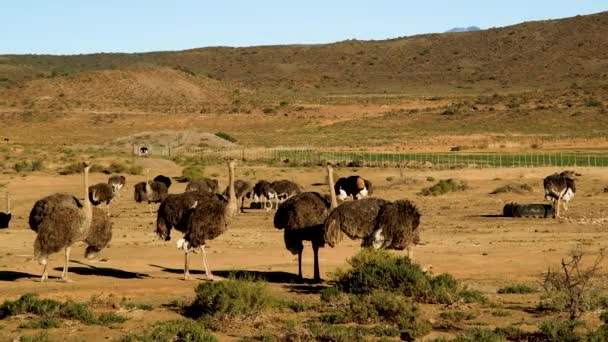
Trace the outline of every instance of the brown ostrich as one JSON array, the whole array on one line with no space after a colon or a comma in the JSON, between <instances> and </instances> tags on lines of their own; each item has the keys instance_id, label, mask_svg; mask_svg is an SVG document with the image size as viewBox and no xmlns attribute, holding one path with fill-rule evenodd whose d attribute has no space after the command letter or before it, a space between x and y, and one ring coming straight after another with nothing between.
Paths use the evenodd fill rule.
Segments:
<instances>
[{"instance_id":1,"label":"brown ostrich","mask_svg":"<svg viewBox=\"0 0 608 342\"><path fill-rule=\"evenodd\" d=\"M85 253L85 258L91 260L97 257L98 253L104 248L106 247L111 240L112 236L112 225L108 216L99 208L93 208L93 216L90 230L84 241L87 246Z\"/></svg>"},{"instance_id":2,"label":"brown ostrich","mask_svg":"<svg viewBox=\"0 0 608 342\"><path fill-rule=\"evenodd\" d=\"M134 190L134 198L136 202L140 203L146 201L148 202L148 208L150 213L152 213L151 203L161 203L165 199L168 194L168 190L166 184L162 182L156 181L149 181L149 169L146 169L146 178L145 182L141 182L136 184Z\"/></svg>"},{"instance_id":3,"label":"brown ostrich","mask_svg":"<svg viewBox=\"0 0 608 342\"><path fill-rule=\"evenodd\" d=\"M211 197L211 200L198 202L195 208L189 216L186 232L183 238L178 243L178 248L182 248L185 250L192 250L198 248L201 250L207 279L212 280L213 276L209 268L205 247L207 240L211 240L217 237L227 230L238 210L234 185L234 172L235 160L228 160L229 178L229 182L228 201L218 199Z\"/></svg>"},{"instance_id":4,"label":"brown ostrich","mask_svg":"<svg viewBox=\"0 0 608 342\"><path fill-rule=\"evenodd\" d=\"M115 193L111 184L105 183L99 183L89 187L89 199L93 206L97 206L105 202L107 207L107 216L110 216L110 204L114 199Z\"/></svg>"},{"instance_id":5,"label":"brown ostrich","mask_svg":"<svg viewBox=\"0 0 608 342\"><path fill-rule=\"evenodd\" d=\"M84 163L83 177L84 181L84 200L82 204L78 199L71 195L57 193L43 198L37 201L30 212L29 223L31 229L38 233L34 245L34 254L39 263L44 265L41 282L48 280L48 256L61 250L65 249L65 257L63 270L61 278L65 281L69 281L68 274L68 264L71 247L75 242L84 240L90 235L93 221L95 226L104 225L98 222L110 222L105 218L98 217L106 215L100 210L95 211L97 218L93 218L94 212L88 194L88 175L90 167L90 163ZM95 238L91 238L91 244Z\"/></svg>"},{"instance_id":6,"label":"brown ostrich","mask_svg":"<svg viewBox=\"0 0 608 342\"><path fill-rule=\"evenodd\" d=\"M362 239L362 246L366 247L394 249L399 250L407 249L409 258L413 257L412 247L420 242L419 234L420 214L413 202L406 200L399 200L392 202L376 198L368 198L355 201L345 202L330 213L325 222L325 240L332 248L342 240L342 232L352 239Z\"/></svg>"},{"instance_id":7,"label":"brown ostrich","mask_svg":"<svg viewBox=\"0 0 608 342\"><path fill-rule=\"evenodd\" d=\"M276 204L275 209L278 209L279 203L281 203L287 199L295 195L302 193L300 186L294 182L287 180L279 180L271 183L270 187L274 193L275 202Z\"/></svg>"},{"instance_id":8,"label":"brown ostrich","mask_svg":"<svg viewBox=\"0 0 608 342\"><path fill-rule=\"evenodd\" d=\"M245 180L240 179L236 179L234 183L235 193L237 199L241 204L240 208L240 212L244 212L244 205L245 197L248 196L252 189L251 184ZM227 186L223 193L223 195L227 196L229 191L229 186Z\"/></svg>"},{"instance_id":9,"label":"brown ostrich","mask_svg":"<svg viewBox=\"0 0 608 342\"><path fill-rule=\"evenodd\" d=\"M189 217L193 210L199 202L207 201L215 199L219 200L223 200L222 196L214 194L201 192L187 192L179 194L169 194L160 205L157 214L157 225L156 232L159 237L166 241L171 240L171 231L174 227L178 231L185 233L188 227ZM190 249L184 249L185 254L184 273L184 280L190 280L189 265Z\"/></svg>"},{"instance_id":10,"label":"brown ostrich","mask_svg":"<svg viewBox=\"0 0 608 342\"><path fill-rule=\"evenodd\" d=\"M318 255L319 248L324 247L325 243L324 232L324 223L329 211L337 207L337 199L332 187L333 181L333 171L330 165L327 165L329 191L331 200L316 192L303 192L289 198L279 206L274 217L274 227L280 229L284 229L284 240L286 248L293 254L298 254L298 278L302 281L302 261L303 241L311 241L314 255L314 281L321 281L319 266Z\"/></svg>"},{"instance_id":11,"label":"brown ostrich","mask_svg":"<svg viewBox=\"0 0 608 342\"><path fill-rule=\"evenodd\" d=\"M108 183L112 188L117 197L121 197L120 192L122 189L126 184L126 177L121 175L114 175L110 177L109 176Z\"/></svg>"},{"instance_id":12,"label":"brown ostrich","mask_svg":"<svg viewBox=\"0 0 608 342\"><path fill-rule=\"evenodd\" d=\"M559 209L560 211L560 203L562 203L565 211L568 211L567 203L575 197L576 189L574 179L575 173L572 171L564 171L560 173L555 173L545 178L543 182L545 195L545 199L551 201L554 208L553 213L553 218L560 218Z\"/></svg>"},{"instance_id":13,"label":"brown ostrich","mask_svg":"<svg viewBox=\"0 0 608 342\"><path fill-rule=\"evenodd\" d=\"M6 212L0 212L0 229L4 229L9 227L9 224L12 217L10 206L10 195L7 191L5 195L6 205Z\"/></svg>"},{"instance_id":14,"label":"brown ostrich","mask_svg":"<svg viewBox=\"0 0 608 342\"><path fill-rule=\"evenodd\" d=\"M193 191L213 193L217 193L219 189L219 184L217 179L205 178L201 178L203 179L198 179L190 181L187 186L185 191L188 192Z\"/></svg>"}]
</instances>

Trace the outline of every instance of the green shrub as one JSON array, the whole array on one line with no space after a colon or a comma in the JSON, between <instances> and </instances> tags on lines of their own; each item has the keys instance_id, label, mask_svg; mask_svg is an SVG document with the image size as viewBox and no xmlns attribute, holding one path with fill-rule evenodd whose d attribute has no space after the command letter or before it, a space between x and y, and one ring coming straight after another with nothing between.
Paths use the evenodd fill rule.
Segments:
<instances>
[{"instance_id":1,"label":"green shrub","mask_svg":"<svg viewBox=\"0 0 608 342\"><path fill-rule=\"evenodd\" d=\"M49 342L51 341L47 332L42 332L40 333L35 335L27 336L20 336L18 340L20 342Z\"/></svg>"},{"instance_id":2,"label":"green shrub","mask_svg":"<svg viewBox=\"0 0 608 342\"><path fill-rule=\"evenodd\" d=\"M581 337L577 334L575 330L579 327L583 326L585 324L583 322L574 320L575 321L570 320L564 321L553 320L549 321L545 321L540 324L539 329L543 336L543 341L558 342L573 342L582 341Z\"/></svg>"},{"instance_id":3,"label":"green shrub","mask_svg":"<svg viewBox=\"0 0 608 342\"><path fill-rule=\"evenodd\" d=\"M462 334L453 339L449 340L445 338L438 338L431 341L438 342L446 342L450 341L453 342L501 342L506 341L505 336L500 333L490 330L484 329L474 328L466 331Z\"/></svg>"},{"instance_id":4,"label":"green shrub","mask_svg":"<svg viewBox=\"0 0 608 342\"><path fill-rule=\"evenodd\" d=\"M588 107L601 107L603 105L602 102L596 99L590 99L586 101L585 105Z\"/></svg>"},{"instance_id":5,"label":"green shrub","mask_svg":"<svg viewBox=\"0 0 608 342\"><path fill-rule=\"evenodd\" d=\"M188 166L183 169L182 172L182 177L190 181L203 178L205 174L204 171L204 167L200 165L191 165L193 166Z\"/></svg>"},{"instance_id":6,"label":"green shrub","mask_svg":"<svg viewBox=\"0 0 608 342\"><path fill-rule=\"evenodd\" d=\"M445 311L440 314L440 317L447 320L454 321L472 320L476 318L476 314L472 313L473 312L455 311Z\"/></svg>"},{"instance_id":7,"label":"green shrub","mask_svg":"<svg viewBox=\"0 0 608 342\"><path fill-rule=\"evenodd\" d=\"M97 324L104 325L109 325L115 323L123 323L125 322L129 319L125 317L120 315L115 314L111 312L106 312L108 313L101 313L97 319Z\"/></svg>"},{"instance_id":8,"label":"green shrub","mask_svg":"<svg viewBox=\"0 0 608 342\"><path fill-rule=\"evenodd\" d=\"M133 175L142 175L143 173L143 167L138 165L133 165L129 167L128 168L126 171L128 174Z\"/></svg>"},{"instance_id":9,"label":"green shrub","mask_svg":"<svg viewBox=\"0 0 608 342\"><path fill-rule=\"evenodd\" d=\"M124 297L120 304L124 308L133 310L135 309L140 310L151 311L155 308L153 306L149 304L128 302Z\"/></svg>"},{"instance_id":10,"label":"green shrub","mask_svg":"<svg viewBox=\"0 0 608 342\"><path fill-rule=\"evenodd\" d=\"M28 172L39 171L44 169L44 166L43 161L39 160L35 160L30 162L26 161L19 162L15 164L14 165L14 170L18 172Z\"/></svg>"},{"instance_id":11,"label":"green shrub","mask_svg":"<svg viewBox=\"0 0 608 342\"><path fill-rule=\"evenodd\" d=\"M429 176L425 179L430 182L434 182L436 179L434 177L430 176Z\"/></svg>"},{"instance_id":12,"label":"green shrub","mask_svg":"<svg viewBox=\"0 0 608 342\"><path fill-rule=\"evenodd\" d=\"M441 195L452 192L466 191L469 187L465 182L453 179L448 179L446 180L441 180L432 186L431 187L423 188L419 194L426 196L436 196Z\"/></svg>"},{"instance_id":13,"label":"green shrub","mask_svg":"<svg viewBox=\"0 0 608 342\"><path fill-rule=\"evenodd\" d=\"M511 311L503 310L492 311L491 315L497 317L507 317L512 315L512 313Z\"/></svg>"},{"instance_id":14,"label":"green shrub","mask_svg":"<svg viewBox=\"0 0 608 342\"><path fill-rule=\"evenodd\" d=\"M229 134L224 132L216 132L215 135L225 140L235 143L237 142L237 139L233 137Z\"/></svg>"},{"instance_id":15,"label":"green shrub","mask_svg":"<svg viewBox=\"0 0 608 342\"><path fill-rule=\"evenodd\" d=\"M384 250L363 249L349 261L352 267L349 271L336 271L336 287L343 292L355 294L370 294L378 290L395 292L425 303L438 303L447 304L456 302L460 300L473 301L486 301L485 297L481 296L473 291L466 290L458 281L448 274L442 274L435 276L426 273L416 264L406 257L395 256Z\"/></svg>"},{"instance_id":16,"label":"green shrub","mask_svg":"<svg viewBox=\"0 0 608 342\"><path fill-rule=\"evenodd\" d=\"M262 311L270 307L274 301L269 293L265 283L257 281L253 281L230 279L222 282L206 282L199 284L195 291L196 295L195 301L184 309L190 318L199 318L204 316L213 317L228 317L248 315L252 315Z\"/></svg>"},{"instance_id":17,"label":"green shrub","mask_svg":"<svg viewBox=\"0 0 608 342\"><path fill-rule=\"evenodd\" d=\"M341 292L337 287L329 287L322 289L320 292L320 297L323 302L334 302L338 301L342 293Z\"/></svg>"},{"instance_id":18,"label":"green shrub","mask_svg":"<svg viewBox=\"0 0 608 342\"><path fill-rule=\"evenodd\" d=\"M533 191L533 189L530 185L526 184L507 184L507 185L500 187L497 188L489 194L510 193L515 193L519 194Z\"/></svg>"},{"instance_id":19,"label":"green shrub","mask_svg":"<svg viewBox=\"0 0 608 342\"><path fill-rule=\"evenodd\" d=\"M202 325L192 320L173 320L171 321L164 321L158 322L148 329L146 331L143 335L133 335L133 334L125 336L119 341L124 342L138 341L145 342L168 341L193 342L216 342L218 341L216 337L208 332Z\"/></svg>"},{"instance_id":20,"label":"green shrub","mask_svg":"<svg viewBox=\"0 0 608 342\"><path fill-rule=\"evenodd\" d=\"M19 328L34 329L43 329L58 328L61 326L61 322L53 318L43 318L41 319L33 322L29 322L25 323L19 325Z\"/></svg>"},{"instance_id":21,"label":"green shrub","mask_svg":"<svg viewBox=\"0 0 608 342\"><path fill-rule=\"evenodd\" d=\"M537 292L537 289L532 286L525 284L514 284L512 285L506 286L498 289L496 293L503 294L526 294L533 293Z\"/></svg>"}]
</instances>

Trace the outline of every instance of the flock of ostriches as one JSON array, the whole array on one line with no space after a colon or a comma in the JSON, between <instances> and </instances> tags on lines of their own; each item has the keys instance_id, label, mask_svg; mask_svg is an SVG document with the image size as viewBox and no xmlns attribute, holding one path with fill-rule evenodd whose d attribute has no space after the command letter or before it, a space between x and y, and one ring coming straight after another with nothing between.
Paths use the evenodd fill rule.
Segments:
<instances>
[{"instance_id":1,"label":"flock of ostriches","mask_svg":"<svg viewBox=\"0 0 608 342\"><path fill-rule=\"evenodd\" d=\"M208 264L205 247L207 240L212 240L227 230L238 211L238 200L242 212L245 197L252 198L252 208L275 209L274 226L284 231L285 246L291 253L298 255L298 278L302 278L302 261L303 241L310 241L314 252L314 280L320 280L318 250L326 244L333 247L342 240L343 233L352 239L361 239L363 246L401 250L406 249L412 258L412 247L420 241L420 214L414 203L408 200L391 201L369 197L372 193L372 183L356 175L339 179L334 184L332 167L327 165L328 195L312 192L303 192L296 183L286 180L271 182L261 180L252 187L248 181L235 179L235 161L231 159L228 163L229 184L223 193L219 193L217 180L207 178L190 181L184 193L169 194L170 178L160 175L151 180L146 169L146 181L134 185L134 199L138 202L147 202L151 213L151 203L160 203L157 211L156 232L161 239L170 241L172 228L181 232L184 236L177 241L177 248L184 250L184 279L190 279L189 262L192 252L200 250L207 279L214 279ZM48 256L64 249L65 257L61 280L68 281L68 266L71 246L80 240L86 244L85 257L92 260L112 239L112 227L110 219L110 204L120 193L126 182L125 176L111 176L107 182L88 186L89 163L83 163L83 177L84 201L67 194L57 193L44 197L35 203L29 215L29 225L37 234L34 244L34 256L43 267L41 282L48 279ZM559 217L560 203L567 210L566 204L575 195L574 174L571 170L549 175L544 180L545 198L552 201L553 217ZM0 228L8 228L11 219L10 196L6 193L7 213L0 213ZM96 206L106 202L107 213Z\"/></svg>"}]
</instances>

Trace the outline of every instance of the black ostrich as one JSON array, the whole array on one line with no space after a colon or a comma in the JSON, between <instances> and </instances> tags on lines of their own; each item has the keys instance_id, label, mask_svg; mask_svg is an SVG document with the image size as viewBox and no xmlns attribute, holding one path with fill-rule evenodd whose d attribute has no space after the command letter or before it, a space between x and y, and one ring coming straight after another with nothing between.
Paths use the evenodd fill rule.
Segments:
<instances>
[{"instance_id":1,"label":"black ostrich","mask_svg":"<svg viewBox=\"0 0 608 342\"><path fill-rule=\"evenodd\" d=\"M112 187L113 191L116 195L116 196L121 197L120 192L122 188L126 185L126 177L121 175L114 175L108 178L108 184Z\"/></svg>"},{"instance_id":2,"label":"black ostrich","mask_svg":"<svg viewBox=\"0 0 608 342\"><path fill-rule=\"evenodd\" d=\"M419 234L420 214L414 203L408 200L399 200L392 202L376 198L368 198L355 201L345 202L331 212L325 221L325 240L332 248L342 240L342 232L352 239L362 239L362 246L367 247L393 249L400 250L407 249L409 258L413 257L412 247L420 242Z\"/></svg>"},{"instance_id":3,"label":"black ostrich","mask_svg":"<svg viewBox=\"0 0 608 342\"><path fill-rule=\"evenodd\" d=\"M150 213L152 213L151 203L160 203L166 198L168 194L168 190L165 183L160 182L156 181L149 181L149 171L150 170L146 169L146 181L144 182L137 183L134 188L134 197L135 201L139 203L148 201L148 208Z\"/></svg>"},{"instance_id":4,"label":"black ostrich","mask_svg":"<svg viewBox=\"0 0 608 342\"><path fill-rule=\"evenodd\" d=\"M314 255L314 281L321 281L319 266L318 255L319 248L324 247L325 243L324 230L324 223L329 211L337 206L337 199L332 187L333 181L333 171L330 165L327 166L329 191L331 200L316 192L302 192L288 199L279 206L274 217L274 224L275 228L284 229L284 240L286 248L293 254L298 254L298 279L302 280L302 263L303 241L311 241Z\"/></svg>"},{"instance_id":5,"label":"black ostrich","mask_svg":"<svg viewBox=\"0 0 608 342\"><path fill-rule=\"evenodd\" d=\"M107 207L107 216L110 216L110 204L113 200L116 193L115 193L113 188L111 184L105 183L99 183L89 187L89 199L94 206L98 206L100 204L105 202Z\"/></svg>"},{"instance_id":6,"label":"black ostrich","mask_svg":"<svg viewBox=\"0 0 608 342\"><path fill-rule=\"evenodd\" d=\"M278 209L279 203L281 203L287 199L295 195L302 193L300 186L294 182L287 180L279 180L271 183L270 187L274 193L274 197L276 202L276 209Z\"/></svg>"},{"instance_id":7,"label":"black ostrich","mask_svg":"<svg viewBox=\"0 0 608 342\"><path fill-rule=\"evenodd\" d=\"M560 218L560 203L563 203L564 210L568 210L567 203L574 198L576 191L574 178L575 174L574 171L564 171L560 173L555 173L545 178L543 182L545 195L545 199L551 201L554 207L553 214L553 218Z\"/></svg>"},{"instance_id":8,"label":"black ostrich","mask_svg":"<svg viewBox=\"0 0 608 342\"><path fill-rule=\"evenodd\" d=\"M367 197L372 194L372 184L370 181L366 180L359 176L354 175L352 176L339 178L334 186L334 190L339 199L343 201L347 199L347 198L351 198L355 200L360 199Z\"/></svg>"},{"instance_id":9,"label":"black ostrich","mask_svg":"<svg viewBox=\"0 0 608 342\"><path fill-rule=\"evenodd\" d=\"M157 175L153 180L153 181L158 182L165 184L166 188L169 189L172 183L171 179L169 177L162 175Z\"/></svg>"},{"instance_id":10,"label":"black ostrich","mask_svg":"<svg viewBox=\"0 0 608 342\"><path fill-rule=\"evenodd\" d=\"M10 195L7 191L5 195L6 205L6 212L0 212L0 229L2 229L9 228L9 224L11 220L12 216L10 206Z\"/></svg>"},{"instance_id":11,"label":"black ostrich","mask_svg":"<svg viewBox=\"0 0 608 342\"><path fill-rule=\"evenodd\" d=\"M272 208L272 200L275 197L275 193L272 187L271 183L265 180L259 180L254 186L252 191L253 195L252 203L259 203L260 210L262 206L262 198L264 198L263 207L268 210ZM270 208L266 205L270 203Z\"/></svg>"},{"instance_id":12,"label":"black ostrich","mask_svg":"<svg viewBox=\"0 0 608 342\"><path fill-rule=\"evenodd\" d=\"M205 270L207 279L212 280L213 276L209 268L205 247L207 240L212 240L220 235L228 229L234 216L237 214L237 204L234 185L234 171L235 161L231 159L228 163L229 173L229 182L228 201L221 199L214 198L206 201L198 202L189 217L186 232L183 238L178 241L178 248L189 250L200 248L203 258L203 263Z\"/></svg>"}]
</instances>

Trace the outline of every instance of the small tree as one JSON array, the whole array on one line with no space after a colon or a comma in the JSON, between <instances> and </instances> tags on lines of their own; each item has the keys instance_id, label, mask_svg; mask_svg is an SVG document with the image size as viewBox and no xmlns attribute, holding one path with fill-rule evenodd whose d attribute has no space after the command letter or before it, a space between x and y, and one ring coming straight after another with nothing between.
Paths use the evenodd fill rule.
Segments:
<instances>
[{"instance_id":1,"label":"small tree","mask_svg":"<svg viewBox=\"0 0 608 342\"><path fill-rule=\"evenodd\" d=\"M589 299L593 294L594 290L594 281L604 257L605 250L601 249L592 264L587 268L583 268L582 261L586 254L581 249L576 249L572 252L569 261L562 259L561 264L561 269L553 269L549 267L547 272L543 274L543 280L542 285L546 293L549 298L557 296L563 300L563 305L559 305L568 313L570 320L577 320L586 310L590 309L593 305Z\"/></svg>"}]
</instances>

